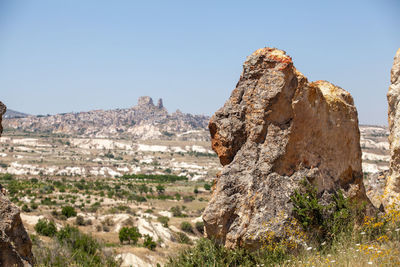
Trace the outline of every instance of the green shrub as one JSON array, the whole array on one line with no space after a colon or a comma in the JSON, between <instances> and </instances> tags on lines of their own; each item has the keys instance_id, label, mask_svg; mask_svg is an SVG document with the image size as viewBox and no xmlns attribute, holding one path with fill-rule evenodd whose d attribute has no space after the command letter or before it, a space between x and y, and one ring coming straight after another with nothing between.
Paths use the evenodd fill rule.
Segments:
<instances>
[{"instance_id":1,"label":"green shrub","mask_svg":"<svg viewBox=\"0 0 400 267\"><path fill-rule=\"evenodd\" d=\"M188 222L184 221L185 222L182 222L180 226L181 230L182 230L188 233L193 233L193 229L192 225Z\"/></svg>"},{"instance_id":2,"label":"green shrub","mask_svg":"<svg viewBox=\"0 0 400 267\"><path fill-rule=\"evenodd\" d=\"M159 215L158 220L163 226L164 227L168 228L168 226L169 218L166 216L160 216Z\"/></svg>"},{"instance_id":3,"label":"green shrub","mask_svg":"<svg viewBox=\"0 0 400 267\"><path fill-rule=\"evenodd\" d=\"M288 257L287 255L274 252L269 252L262 250L258 250L254 252L250 252L243 249L229 249L217 244L213 241L205 238L201 238L197 242L195 246L186 249L180 252L179 254L169 258L169 262L164 266L169 267L192 266L211 266L215 267L236 266L246 267L261 266L281 266Z\"/></svg>"},{"instance_id":4,"label":"green shrub","mask_svg":"<svg viewBox=\"0 0 400 267\"><path fill-rule=\"evenodd\" d=\"M171 207L170 211L171 211L174 217L187 217L187 215L183 213L180 206L173 206L175 207Z\"/></svg>"},{"instance_id":5,"label":"green shrub","mask_svg":"<svg viewBox=\"0 0 400 267\"><path fill-rule=\"evenodd\" d=\"M211 189L211 185L207 183L204 184L204 189L208 191L212 190Z\"/></svg>"},{"instance_id":6,"label":"green shrub","mask_svg":"<svg viewBox=\"0 0 400 267\"><path fill-rule=\"evenodd\" d=\"M99 242L88 235L82 233L76 228L67 225L57 233L57 239L60 243L69 248L72 252L72 258L78 263L78 266L101 266L105 264L109 266L116 266L116 263L110 259L104 260L104 257L101 252L101 247Z\"/></svg>"},{"instance_id":7,"label":"green shrub","mask_svg":"<svg viewBox=\"0 0 400 267\"><path fill-rule=\"evenodd\" d=\"M10 181L14 179L13 175L9 173L6 173L1 176L0 177L1 181L2 180Z\"/></svg>"},{"instance_id":8,"label":"green shrub","mask_svg":"<svg viewBox=\"0 0 400 267\"><path fill-rule=\"evenodd\" d=\"M61 214L67 217L68 218L73 217L77 215L77 212L75 210L72 206L64 206L62 209Z\"/></svg>"},{"instance_id":9,"label":"green shrub","mask_svg":"<svg viewBox=\"0 0 400 267\"><path fill-rule=\"evenodd\" d=\"M352 204L349 199L346 199L341 191L334 192L330 203L326 205L320 204L317 194L317 190L305 179L301 182L303 187L295 191L291 198L293 205L293 212L295 217L300 223L306 232L313 232L312 236L317 242L321 242L325 240L332 241L333 239L346 232L351 232L354 228L355 222L361 220L365 207L365 203L357 206Z\"/></svg>"},{"instance_id":10,"label":"green shrub","mask_svg":"<svg viewBox=\"0 0 400 267\"><path fill-rule=\"evenodd\" d=\"M29 205L25 204L22 206L22 211L27 212L31 212L31 209L27 206Z\"/></svg>"},{"instance_id":11,"label":"green shrub","mask_svg":"<svg viewBox=\"0 0 400 267\"><path fill-rule=\"evenodd\" d=\"M133 244L136 245L140 237L142 236L139 231L138 228L134 227L123 227L119 232L119 239L122 244L124 241L128 241L129 244L132 241Z\"/></svg>"},{"instance_id":12,"label":"green shrub","mask_svg":"<svg viewBox=\"0 0 400 267\"><path fill-rule=\"evenodd\" d=\"M147 235L145 235L144 238L143 246L151 250L155 250L156 246L156 242L154 242L151 236Z\"/></svg>"},{"instance_id":13,"label":"green shrub","mask_svg":"<svg viewBox=\"0 0 400 267\"><path fill-rule=\"evenodd\" d=\"M156 175L138 174L126 174L121 177L124 179L131 179L146 180L162 182L169 182L182 181L186 181L189 179L188 178L183 176L169 175Z\"/></svg>"},{"instance_id":14,"label":"green shrub","mask_svg":"<svg viewBox=\"0 0 400 267\"><path fill-rule=\"evenodd\" d=\"M47 219L39 219L39 220L35 226L34 228L37 233L41 235L46 236L52 237L53 236L57 233L57 229L54 223L54 222L46 220Z\"/></svg>"},{"instance_id":15,"label":"green shrub","mask_svg":"<svg viewBox=\"0 0 400 267\"><path fill-rule=\"evenodd\" d=\"M165 187L159 184L156 186L156 189L158 193L159 194L163 194L165 191Z\"/></svg>"},{"instance_id":16,"label":"green shrub","mask_svg":"<svg viewBox=\"0 0 400 267\"><path fill-rule=\"evenodd\" d=\"M195 225L196 230L200 232L202 234L204 234L204 222L200 221L202 222L196 222Z\"/></svg>"},{"instance_id":17,"label":"green shrub","mask_svg":"<svg viewBox=\"0 0 400 267\"><path fill-rule=\"evenodd\" d=\"M184 233L180 232L177 232L176 235L177 242L183 244L192 244L192 242L190 238Z\"/></svg>"}]
</instances>

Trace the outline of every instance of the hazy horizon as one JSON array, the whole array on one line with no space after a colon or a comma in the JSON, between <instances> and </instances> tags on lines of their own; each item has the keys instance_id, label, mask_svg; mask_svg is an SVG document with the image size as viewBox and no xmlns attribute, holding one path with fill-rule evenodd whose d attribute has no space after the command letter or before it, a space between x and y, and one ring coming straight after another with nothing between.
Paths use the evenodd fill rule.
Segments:
<instances>
[{"instance_id":1,"label":"hazy horizon","mask_svg":"<svg viewBox=\"0 0 400 267\"><path fill-rule=\"evenodd\" d=\"M390 80L390 71L395 53L400 46L400 2L394 0L376 1L338 1L332 2L310 1L305 2L291 1L255 1L241 2L229 1L190 3L183 1L148 1L144 2L126 1L111 2L105 1L59 1L41 0L20 2L9 0L0 1L0 98L10 109L31 114L52 114L103 109L127 108L136 105L138 96L150 95L155 101L161 97L168 112L174 112L177 108L186 113L211 115L225 103L238 80L246 57L259 48L269 46L284 50L293 58L294 64L310 81L326 80L350 92L358 110L360 124L387 125L387 106L386 95Z\"/></svg>"}]
</instances>

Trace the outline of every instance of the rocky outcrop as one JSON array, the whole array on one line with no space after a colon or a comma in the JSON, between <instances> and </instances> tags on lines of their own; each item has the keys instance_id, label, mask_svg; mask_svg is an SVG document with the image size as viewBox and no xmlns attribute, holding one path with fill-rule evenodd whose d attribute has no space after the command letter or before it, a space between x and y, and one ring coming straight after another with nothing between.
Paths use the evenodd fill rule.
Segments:
<instances>
[{"instance_id":1,"label":"rocky outcrop","mask_svg":"<svg viewBox=\"0 0 400 267\"><path fill-rule=\"evenodd\" d=\"M208 116L179 113L175 113L169 114L160 98L155 106L153 100L150 96L143 96L138 99L138 104L126 109L104 110L97 110L85 112L73 113L68 113L44 116L29 116L21 118L4 119L4 126L8 128L21 130L29 132L41 132L72 135L79 135L84 137L113 138L144 139L170 139L174 137L189 140L208 140L208 135L206 129L209 118ZM202 134L190 135L186 135L187 133L201 131Z\"/></svg>"},{"instance_id":2,"label":"rocky outcrop","mask_svg":"<svg viewBox=\"0 0 400 267\"><path fill-rule=\"evenodd\" d=\"M371 205L366 196L362 178L360 139L357 114L351 95L344 90L326 81L309 82L293 65L292 59L283 51L271 47L258 50L246 59L239 82L225 105L213 115L209 123L213 149L218 155L223 168L217 179L212 198L203 214L207 236L215 239L229 247L241 246L250 247L259 247L264 232L272 230L279 238L285 224L293 217L290 197L299 186L304 177L316 187L321 198L329 200L334 192L341 190L346 197L359 201L364 201ZM265 230L266 223L271 225Z\"/></svg>"},{"instance_id":3,"label":"rocky outcrop","mask_svg":"<svg viewBox=\"0 0 400 267\"><path fill-rule=\"evenodd\" d=\"M0 104L0 137L1 135L3 130L2 125L2 117L6 112L6 107L1 101Z\"/></svg>"},{"instance_id":4,"label":"rocky outcrop","mask_svg":"<svg viewBox=\"0 0 400 267\"><path fill-rule=\"evenodd\" d=\"M34 261L33 256L31 251L32 243L21 221L19 209L0 193L0 266L32 266ZM2 131L1 122L1 116L5 113L6 109L3 103L0 102L0 136Z\"/></svg>"},{"instance_id":5,"label":"rocky outcrop","mask_svg":"<svg viewBox=\"0 0 400 267\"><path fill-rule=\"evenodd\" d=\"M391 154L390 167L389 173L386 184L384 196L384 203L386 206L390 205L394 203L400 204L400 108L399 104L400 98L400 48L395 56L393 65L391 71L391 84L387 95L389 108L388 115L390 136L389 134L389 141Z\"/></svg>"}]
</instances>

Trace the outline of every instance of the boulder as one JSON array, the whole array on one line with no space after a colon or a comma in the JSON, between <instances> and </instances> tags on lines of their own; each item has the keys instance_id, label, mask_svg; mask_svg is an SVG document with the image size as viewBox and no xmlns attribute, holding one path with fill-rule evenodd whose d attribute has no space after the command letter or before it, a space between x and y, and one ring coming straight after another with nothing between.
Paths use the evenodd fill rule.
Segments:
<instances>
[{"instance_id":1,"label":"boulder","mask_svg":"<svg viewBox=\"0 0 400 267\"><path fill-rule=\"evenodd\" d=\"M33 255L31 251L32 243L21 221L19 209L13 204L0 192L0 266L32 266L34 262ZM0 135L2 131L1 122L1 116L5 113L6 109L3 103L0 102Z\"/></svg>"},{"instance_id":2,"label":"boulder","mask_svg":"<svg viewBox=\"0 0 400 267\"><path fill-rule=\"evenodd\" d=\"M347 198L368 203L368 208L372 206L366 196L362 178L360 138L357 114L351 95L341 88L326 81L309 82L293 65L292 59L284 51L273 48L264 48L256 51L246 59L239 82L225 105L214 114L209 123L213 149L217 154L223 167L216 180L211 201L203 213L206 235L215 239L227 247L259 247L264 233L272 229L277 236L282 236L285 223L293 218L293 207L290 198L305 178L318 189L318 196L327 199L340 189ZM271 229L264 229L267 222Z\"/></svg>"},{"instance_id":3,"label":"boulder","mask_svg":"<svg viewBox=\"0 0 400 267\"><path fill-rule=\"evenodd\" d=\"M391 84L387 95L389 110L388 110L389 132L390 130L389 139L391 157L389 173L386 183L384 197L384 205L388 206L392 204L400 204L400 108L399 104L400 96L400 50L399 48L394 58L394 62L391 71Z\"/></svg>"}]
</instances>

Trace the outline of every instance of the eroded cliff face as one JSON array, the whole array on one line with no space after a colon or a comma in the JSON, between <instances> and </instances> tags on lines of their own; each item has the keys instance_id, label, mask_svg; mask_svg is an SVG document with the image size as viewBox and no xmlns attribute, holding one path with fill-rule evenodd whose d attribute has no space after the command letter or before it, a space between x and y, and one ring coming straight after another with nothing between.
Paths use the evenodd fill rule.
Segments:
<instances>
[{"instance_id":1,"label":"eroded cliff face","mask_svg":"<svg viewBox=\"0 0 400 267\"><path fill-rule=\"evenodd\" d=\"M0 193L0 266L32 266L34 262L33 255L31 251L32 243L21 221L19 209ZM2 132L1 117L5 113L6 109L3 103L0 102L0 136Z\"/></svg>"},{"instance_id":2,"label":"eroded cliff face","mask_svg":"<svg viewBox=\"0 0 400 267\"><path fill-rule=\"evenodd\" d=\"M321 198L329 199L332 193L340 189L346 197L359 201L366 201L370 207L362 181L361 152L357 113L351 95L344 90L326 81L309 82L293 65L292 60L284 51L272 48L264 48L256 51L245 61L242 74L238 83L225 105L212 116L209 125L213 149L218 155L223 168L217 179L212 198L203 214L207 236L214 238L229 247L241 246L250 247L258 247L263 234L266 230L275 232L278 238L285 224L292 216L292 204L289 198L299 186L301 180L305 178L316 187ZM267 222L270 229L264 229ZM275 218L280 218L271 224Z\"/></svg>"},{"instance_id":3,"label":"eroded cliff face","mask_svg":"<svg viewBox=\"0 0 400 267\"><path fill-rule=\"evenodd\" d=\"M1 102L0 103L0 137L1 135L3 130L2 125L2 117L4 113L5 115L6 110L6 106Z\"/></svg>"},{"instance_id":4,"label":"eroded cliff face","mask_svg":"<svg viewBox=\"0 0 400 267\"><path fill-rule=\"evenodd\" d=\"M384 196L384 203L386 207L392 204L400 204L400 108L399 104L400 96L400 50L399 48L395 56L393 65L391 71L391 84L387 96L389 108L388 115L390 136L389 134L389 138L390 150L391 156L389 174L387 179Z\"/></svg>"}]
</instances>

